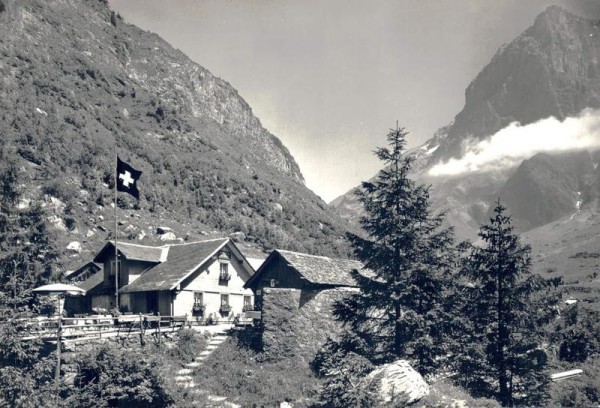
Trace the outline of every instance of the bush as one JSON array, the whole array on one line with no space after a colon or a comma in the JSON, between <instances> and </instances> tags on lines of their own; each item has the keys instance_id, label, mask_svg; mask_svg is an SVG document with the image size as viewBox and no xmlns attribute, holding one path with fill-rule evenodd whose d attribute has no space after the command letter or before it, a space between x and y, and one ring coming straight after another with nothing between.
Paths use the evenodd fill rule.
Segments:
<instances>
[{"instance_id":1,"label":"bush","mask_svg":"<svg viewBox=\"0 0 600 408\"><path fill-rule=\"evenodd\" d=\"M127 349L109 343L105 343L85 351L79 355L76 362L79 367L79 372L74 382L77 386L74 393L67 398L67 405L81 407L118 406L165 407L171 405L174 401L167 391L164 380L159 375L160 366L157 360L150 354L138 349Z\"/></svg>"},{"instance_id":2,"label":"bush","mask_svg":"<svg viewBox=\"0 0 600 408\"><path fill-rule=\"evenodd\" d=\"M226 396L229 401L245 406L276 406L283 401L292 401L295 407L310 406L316 393L319 383L307 365L301 361L289 359L276 362L266 361L262 355L242 346L235 338L222 345L205 360L202 370L196 373L195 382L202 384L203 389L216 396Z\"/></svg>"},{"instance_id":3,"label":"bush","mask_svg":"<svg viewBox=\"0 0 600 408\"><path fill-rule=\"evenodd\" d=\"M312 369L323 379L324 383L319 396L319 401L322 406L343 407L348 406L367 407L380 405L369 388L372 383L363 381L372 370L374 366L367 358L363 357L365 345L363 341L350 333L345 333L341 341L328 340L312 362Z\"/></svg>"},{"instance_id":4,"label":"bush","mask_svg":"<svg viewBox=\"0 0 600 408\"><path fill-rule=\"evenodd\" d=\"M25 408L41 406L48 407L55 407L60 406L57 396L54 378L55 358L42 358L39 362L34 365L25 368L6 366L0 368L0 407L21 407Z\"/></svg>"},{"instance_id":5,"label":"bush","mask_svg":"<svg viewBox=\"0 0 600 408\"><path fill-rule=\"evenodd\" d=\"M207 340L202 334L190 329L184 329L177 332L175 339L175 345L166 351L167 355L182 364L194 361L201 351L205 349L207 345Z\"/></svg>"},{"instance_id":6,"label":"bush","mask_svg":"<svg viewBox=\"0 0 600 408\"><path fill-rule=\"evenodd\" d=\"M442 408L455 405L456 406L462 406L484 408L500 408L500 404L496 400L484 398L475 398L470 395L463 389L454 385L449 381L445 379L441 379L430 384L430 394L425 397L414 405L415 408ZM464 401L464 405L460 405L459 401Z\"/></svg>"},{"instance_id":7,"label":"bush","mask_svg":"<svg viewBox=\"0 0 600 408\"><path fill-rule=\"evenodd\" d=\"M588 357L600 352L600 325L599 321L600 317L600 313L596 311L579 304L576 304L565 309L563 313L562 319L558 322L552 335L553 342L558 345L559 353L559 357L561 361L576 362L584 362Z\"/></svg>"},{"instance_id":8,"label":"bush","mask_svg":"<svg viewBox=\"0 0 600 408\"><path fill-rule=\"evenodd\" d=\"M551 383L550 389L548 406L565 407L587 407L598 406L600 403L600 357L589 358L585 363L577 367L583 370L583 375L570 379ZM568 370L576 367L571 367L563 366L559 370Z\"/></svg>"}]
</instances>

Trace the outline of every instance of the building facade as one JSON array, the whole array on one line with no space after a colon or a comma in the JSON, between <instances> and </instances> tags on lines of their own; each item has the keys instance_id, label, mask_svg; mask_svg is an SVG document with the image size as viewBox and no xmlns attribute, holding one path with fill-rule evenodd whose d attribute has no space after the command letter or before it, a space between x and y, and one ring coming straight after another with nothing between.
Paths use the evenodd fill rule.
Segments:
<instances>
[{"instance_id":1,"label":"building facade","mask_svg":"<svg viewBox=\"0 0 600 408\"><path fill-rule=\"evenodd\" d=\"M225 238L187 243L159 246L150 246L121 242L117 242L117 257L114 242L108 242L94 258L94 262L104 265L101 283L90 292L89 296L92 309L114 310L117 305L121 313L161 314L163 316L186 316L202 321L231 321L248 309L252 309L254 303L252 290L243 287L255 271L231 239ZM115 292L118 283L118 300Z\"/></svg>"}]
</instances>

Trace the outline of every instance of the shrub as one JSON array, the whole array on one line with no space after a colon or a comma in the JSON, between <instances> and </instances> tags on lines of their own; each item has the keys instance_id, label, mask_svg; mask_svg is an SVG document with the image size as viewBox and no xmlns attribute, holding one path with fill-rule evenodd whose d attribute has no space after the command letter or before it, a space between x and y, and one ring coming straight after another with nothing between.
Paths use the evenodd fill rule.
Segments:
<instances>
[{"instance_id":1,"label":"shrub","mask_svg":"<svg viewBox=\"0 0 600 408\"><path fill-rule=\"evenodd\" d=\"M557 382L551 383L550 390L550 400L547 404L548 406L571 407L587 407L598 406L600 402L600 357L591 358L585 363L579 366L584 372L582 376ZM574 368L575 367L564 367L560 368L566 370Z\"/></svg>"},{"instance_id":2,"label":"shrub","mask_svg":"<svg viewBox=\"0 0 600 408\"><path fill-rule=\"evenodd\" d=\"M188 329L184 329L177 332L175 339L175 345L167 350L167 355L182 364L193 361L198 355L202 351L207 347L207 339L201 334L193 330Z\"/></svg>"},{"instance_id":3,"label":"shrub","mask_svg":"<svg viewBox=\"0 0 600 408\"><path fill-rule=\"evenodd\" d=\"M370 382L363 381L374 367L370 361L361 355L364 348L362 341L348 332L339 343L329 339L313 361L312 366L319 376L323 378L324 383L319 396L319 401L323 406L342 407L348 406L365 407L376 406L378 403L369 387Z\"/></svg>"},{"instance_id":4,"label":"shrub","mask_svg":"<svg viewBox=\"0 0 600 408\"><path fill-rule=\"evenodd\" d=\"M60 405L57 396L54 379L55 358L43 358L35 365L24 368L11 366L0 367L0 406L5 407L21 407L25 408L41 406L48 407L56 407Z\"/></svg>"},{"instance_id":5,"label":"shrub","mask_svg":"<svg viewBox=\"0 0 600 408\"><path fill-rule=\"evenodd\" d=\"M414 405L414 408L442 408L452 406L462 406L484 408L499 408L500 404L496 400L484 398L475 398L470 395L463 389L454 385L449 381L445 379L441 379L431 383L430 394L425 397ZM458 401L463 401L463 405Z\"/></svg>"},{"instance_id":6,"label":"shrub","mask_svg":"<svg viewBox=\"0 0 600 408\"><path fill-rule=\"evenodd\" d=\"M159 375L160 363L149 353L144 353L138 349L127 349L108 343L87 350L79 355L76 362L79 367L79 372L75 379L75 383L78 387L72 395L66 401L69 405L80 407L118 406L166 407L173 403L173 399L168 393L163 379Z\"/></svg>"},{"instance_id":7,"label":"shrub","mask_svg":"<svg viewBox=\"0 0 600 408\"><path fill-rule=\"evenodd\" d=\"M262 355L242 346L235 338L222 344L204 363L202 369L197 372L195 382L202 384L203 388L213 395L222 396L227 396L228 400L244 406L276 406L283 401L292 401L295 407L309 406L313 401L319 383L312 373L307 364L297 360L289 359L276 362L266 361Z\"/></svg>"}]
</instances>

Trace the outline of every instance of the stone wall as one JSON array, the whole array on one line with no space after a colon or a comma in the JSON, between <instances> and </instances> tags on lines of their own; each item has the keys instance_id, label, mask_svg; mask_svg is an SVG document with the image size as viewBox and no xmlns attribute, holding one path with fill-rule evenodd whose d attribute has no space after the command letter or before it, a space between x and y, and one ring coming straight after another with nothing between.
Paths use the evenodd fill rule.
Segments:
<instances>
[{"instance_id":1,"label":"stone wall","mask_svg":"<svg viewBox=\"0 0 600 408\"><path fill-rule=\"evenodd\" d=\"M262 343L265 353L274 360L285 358L298 357L306 362L310 362L329 337L336 338L341 330L341 326L333 316L332 310L335 302L354 292L345 288L330 289L317 291L309 291L296 289L266 288L263 291L262 319L263 323Z\"/></svg>"}]
</instances>

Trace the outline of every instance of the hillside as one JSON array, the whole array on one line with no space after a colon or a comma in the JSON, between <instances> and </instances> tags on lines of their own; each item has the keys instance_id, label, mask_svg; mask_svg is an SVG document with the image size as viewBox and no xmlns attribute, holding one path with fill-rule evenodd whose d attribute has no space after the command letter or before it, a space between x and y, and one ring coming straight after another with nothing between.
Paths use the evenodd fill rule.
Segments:
<instances>
[{"instance_id":1,"label":"hillside","mask_svg":"<svg viewBox=\"0 0 600 408\"><path fill-rule=\"evenodd\" d=\"M343 237L347 224L332 212L323 201L306 188L297 163L279 140L265 129L236 90L155 35L128 24L112 12L104 0L60 0L49 2L42 0L2 0L0 10L0 72L1 148L17 162L21 171L23 199L21 205L42 201L48 212L48 218L59 233L59 250L71 241L83 242L83 252L74 254L68 265L85 259L113 234L113 171L115 154L144 172L139 184L142 199L138 202L122 193L119 198L121 233L124 238L151 241L158 226L171 227L179 238L236 233L237 239L254 243L263 248L279 247L320 254L346 254L347 247Z\"/></svg>"}]
</instances>

